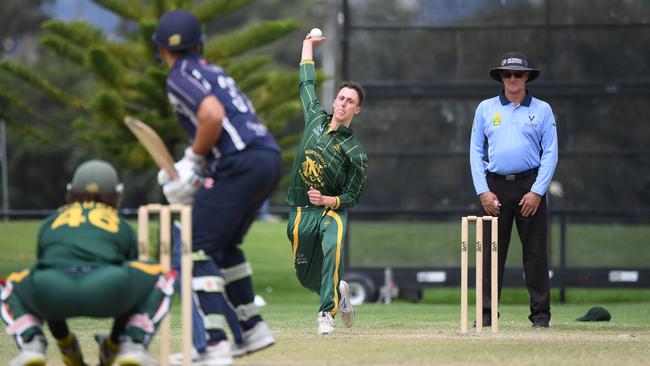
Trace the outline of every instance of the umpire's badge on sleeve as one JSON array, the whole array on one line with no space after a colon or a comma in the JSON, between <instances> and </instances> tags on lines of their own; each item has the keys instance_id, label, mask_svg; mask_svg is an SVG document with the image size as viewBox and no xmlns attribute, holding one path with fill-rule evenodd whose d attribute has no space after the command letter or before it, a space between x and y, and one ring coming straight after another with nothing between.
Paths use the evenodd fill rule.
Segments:
<instances>
[{"instance_id":1,"label":"umpire's badge on sleeve","mask_svg":"<svg viewBox=\"0 0 650 366\"><path fill-rule=\"evenodd\" d=\"M495 126L499 126L501 123L501 114L498 112L494 114L493 121L493 125Z\"/></svg>"}]
</instances>

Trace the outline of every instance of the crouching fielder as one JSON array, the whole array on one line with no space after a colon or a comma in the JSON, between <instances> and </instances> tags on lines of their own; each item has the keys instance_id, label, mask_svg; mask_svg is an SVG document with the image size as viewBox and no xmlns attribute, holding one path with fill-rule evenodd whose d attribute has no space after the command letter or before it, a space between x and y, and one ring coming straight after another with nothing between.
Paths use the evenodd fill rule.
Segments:
<instances>
[{"instance_id":1,"label":"crouching fielder","mask_svg":"<svg viewBox=\"0 0 650 366\"><path fill-rule=\"evenodd\" d=\"M160 321L169 309L175 272L163 274L159 265L135 261L138 254L136 236L133 230L116 211L122 189L113 166L103 161L91 160L78 167L68 188L67 203L43 221L38 237L37 261L31 268L9 275L1 293L1 314L10 335L14 336L21 353L11 361L10 366L45 365L47 343L42 328L43 321L47 323L62 355L64 364L68 366L85 366L78 340L67 326L66 319L73 317L109 317L115 319L110 335L98 335L100 366L117 365L150 365L156 363L146 349Z\"/></svg>"}]
</instances>

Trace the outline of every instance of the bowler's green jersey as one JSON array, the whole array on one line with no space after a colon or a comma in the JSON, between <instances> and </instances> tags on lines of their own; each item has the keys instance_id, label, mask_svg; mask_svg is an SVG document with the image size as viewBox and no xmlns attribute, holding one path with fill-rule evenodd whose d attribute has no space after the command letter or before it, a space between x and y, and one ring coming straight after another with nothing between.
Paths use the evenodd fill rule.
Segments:
<instances>
[{"instance_id":1,"label":"bowler's green jersey","mask_svg":"<svg viewBox=\"0 0 650 366\"><path fill-rule=\"evenodd\" d=\"M353 207L358 201L363 191L366 181L367 155L361 144L352 133L352 130L341 124L335 131L329 129L329 124L332 117L322 107L316 96L315 65L310 61L306 61L300 64L300 93L305 124L304 131L293 165L291 175L291 183L288 193L288 204L293 207L303 207L311 205L307 194L310 187L317 189L324 195L336 197L337 205L334 209L343 209Z\"/></svg>"}]
</instances>

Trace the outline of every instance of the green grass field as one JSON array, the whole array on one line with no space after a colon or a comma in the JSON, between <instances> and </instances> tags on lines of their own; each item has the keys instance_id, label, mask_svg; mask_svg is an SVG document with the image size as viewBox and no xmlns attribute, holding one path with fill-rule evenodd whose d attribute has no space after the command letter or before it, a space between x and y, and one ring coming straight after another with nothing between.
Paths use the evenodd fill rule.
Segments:
<instances>
[{"instance_id":1,"label":"green grass field","mask_svg":"<svg viewBox=\"0 0 650 366\"><path fill-rule=\"evenodd\" d=\"M369 221L357 221L350 224L351 260L352 265L361 266L459 266L460 222L436 222L398 221L389 223ZM593 267L604 266L642 267L650 264L650 248L646 244L650 234L650 225L616 225L572 224L567 227L566 265L573 267ZM551 226L550 239L551 265L558 265L560 261L560 226L557 222ZM521 267L521 245L515 228L513 227L507 265ZM471 242L474 235L474 225L470 225L469 236Z\"/></svg>"},{"instance_id":2,"label":"green grass field","mask_svg":"<svg viewBox=\"0 0 650 366\"><path fill-rule=\"evenodd\" d=\"M349 329L339 325L335 336L325 338L315 335L315 321L319 298L300 287L293 273L291 256L284 223L257 222L253 227L243 246L255 270L254 280L256 289L269 304L261 310L274 331L277 341L276 345L265 351L236 360L235 365L539 365L629 365L646 364L650 354L650 290L590 290L568 289L566 304L558 304L555 291L553 297L551 329L532 329L527 319L527 295L523 289L504 290L501 306L500 332L495 335L486 332L480 335L459 333L458 289L427 290L419 304L397 301L389 305L365 304L357 307L357 324ZM33 261L34 244L38 223L30 221L0 223L0 277ZM108 331L110 320L72 319L70 324L79 336L88 362L94 365L97 361L97 350L93 340L93 333ZM573 320L595 305L605 306L613 314L610 322L584 323ZM11 336L3 335L0 339L0 360L4 363L17 353ZM172 351L180 350L179 309L177 300L172 313ZM391 242L404 252L404 247L386 235L366 239L381 244ZM49 346L50 365L62 365L55 347ZM383 224L386 233L405 229ZM614 256L620 256L621 245L611 248ZM454 238L454 234L439 233L434 236ZM155 355L159 346L156 339L151 350ZM441 258L453 265L457 258ZM442 252L446 256L454 256L456 251ZM380 229L372 227L368 235ZM599 256L609 255L600 251Z\"/></svg>"}]
</instances>

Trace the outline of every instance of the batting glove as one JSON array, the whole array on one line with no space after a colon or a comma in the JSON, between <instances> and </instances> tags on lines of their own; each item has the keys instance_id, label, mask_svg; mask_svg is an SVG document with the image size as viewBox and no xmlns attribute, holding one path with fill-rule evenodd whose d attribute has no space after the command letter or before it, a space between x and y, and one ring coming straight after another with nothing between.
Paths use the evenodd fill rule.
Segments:
<instances>
[{"instance_id":1,"label":"batting glove","mask_svg":"<svg viewBox=\"0 0 650 366\"><path fill-rule=\"evenodd\" d=\"M191 165L193 170L198 174L203 176L207 175L206 162L205 157L194 153L191 146L186 148L184 152L184 156L178 163L185 162L183 163Z\"/></svg>"},{"instance_id":2,"label":"batting glove","mask_svg":"<svg viewBox=\"0 0 650 366\"><path fill-rule=\"evenodd\" d=\"M172 181L171 177L169 176L165 170L161 169L160 169L157 175L157 180L158 184L162 186Z\"/></svg>"},{"instance_id":3,"label":"batting glove","mask_svg":"<svg viewBox=\"0 0 650 366\"><path fill-rule=\"evenodd\" d=\"M205 158L193 153L190 146L185 151L184 157L173 165L179 178L176 180L171 180L167 173L161 170L158 175L158 181L163 187L163 192L169 203L192 204L194 195L200 187L205 179L202 174L205 170Z\"/></svg>"},{"instance_id":4,"label":"batting glove","mask_svg":"<svg viewBox=\"0 0 650 366\"><path fill-rule=\"evenodd\" d=\"M185 149L183 158L174 164L174 167L180 178L181 176L190 175L193 173L199 176L207 176L206 161L205 157L198 155L193 152L191 146ZM162 186L172 181L172 180L165 170L161 169L158 173L157 178L158 184Z\"/></svg>"},{"instance_id":5,"label":"batting glove","mask_svg":"<svg viewBox=\"0 0 650 366\"><path fill-rule=\"evenodd\" d=\"M193 173L190 175L181 176L179 173L179 179L170 181L163 185L163 193L170 204L193 204L193 197L200 187L204 178Z\"/></svg>"}]
</instances>

